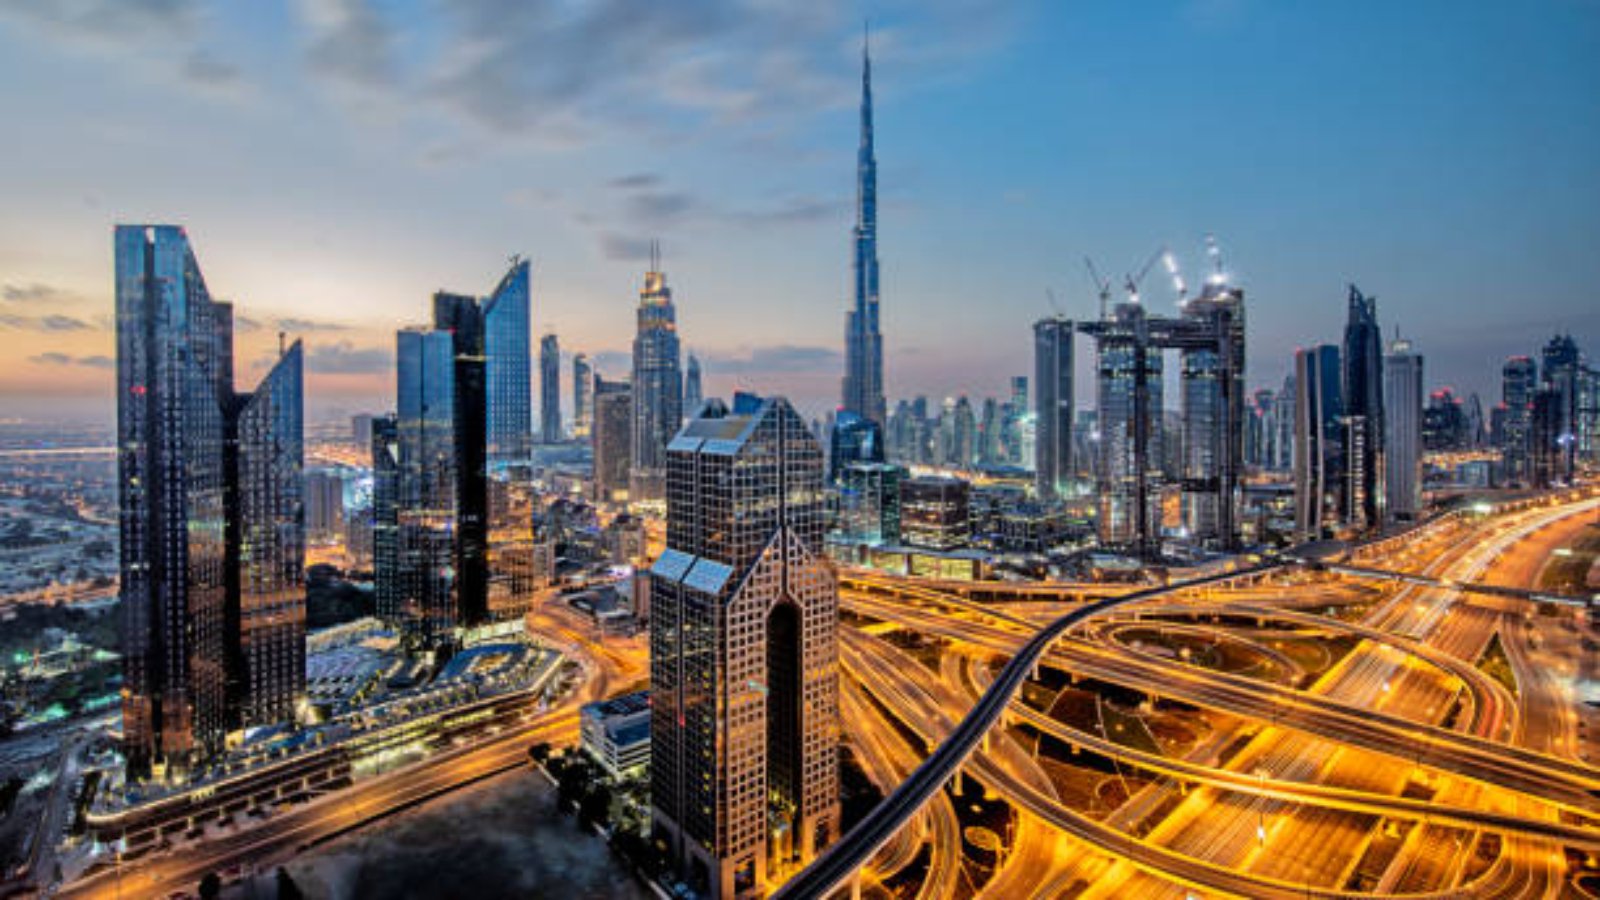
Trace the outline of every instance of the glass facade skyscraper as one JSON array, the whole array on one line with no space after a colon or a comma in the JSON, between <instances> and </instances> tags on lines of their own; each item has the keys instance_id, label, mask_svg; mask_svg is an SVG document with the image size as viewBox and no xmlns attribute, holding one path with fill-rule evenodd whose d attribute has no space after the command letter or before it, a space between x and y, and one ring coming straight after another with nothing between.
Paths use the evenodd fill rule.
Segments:
<instances>
[{"instance_id":1,"label":"glass facade skyscraper","mask_svg":"<svg viewBox=\"0 0 1600 900\"><path fill-rule=\"evenodd\" d=\"M663 497L667 446L682 423L683 390L680 345L672 296L657 258L653 258L651 271L647 272L637 311L637 332L632 346L633 390L632 469L630 480L630 500L658 500Z\"/></svg>"},{"instance_id":2,"label":"glass facade skyscraper","mask_svg":"<svg viewBox=\"0 0 1600 900\"><path fill-rule=\"evenodd\" d=\"M585 438L589 436L593 420L593 371L587 356L581 352L573 356L572 367L573 389L573 436L579 438Z\"/></svg>"},{"instance_id":3,"label":"glass facade skyscraper","mask_svg":"<svg viewBox=\"0 0 1600 900\"><path fill-rule=\"evenodd\" d=\"M1320 345L1298 351L1295 358L1296 422L1294 441L1294 461L1297 532L1305 539L1321 538L1339 519L1343 464L1341 371L1338 346Z\"/></svg>"},{"instance_id":4,"label":"glass facade skyscraper","mask_svg":"<svg viewBox=\"0 0 1600 900\"><path fill-rule=\"evenodd\" d=\"M665 843L681 877L703 898L755 897L763 894L770 863L786 868L807 862L840 835L838 748L840 743L837 585L823 556L824 500L822 447L787 401L737 395L732 410L714 400L673 439L667 455L667 547L650 570L651 794L653 831Z\"/></svg>"},{"instance_id":5,"label":"glass facade skyscraper","mask_svg":"<svg viewBox=\"0 0 1600 900\"><path fill-rule=\"evenodd\" d=\"M115 230L120 577L123 623L123 749L130 779L185 772L221 751L230 729L286 719L303 689L304 537L301 351L298 343L282 355L254 394L234 394L232 307L212 300L182 227L122 225Z\"/></svg>"},{"instance_id":6,"label":"glass facade skyscraper","mask_svg":"<svg viewBox=\"0 0 1600 900\"><path fill-rule=\"evenodd\" d=\"M558 339L555 334L545 334L540 341L540 410L541 438L544 444L557 444L562 438L560 399L560 352Z\"/></svg>"},{"instance_id":7,"label":"glass facade skyscraper","mask_svg":"<svg viewBox=\"0 0 1600 900\"><path fill-rule=\"evenodd\" d=\"M1386 514L1391 520L1414 521L1422 509L1422 429L1424 396L1422 356L1414 352L1410 342L1396 339L1384 360L1384 407L1386 415L1385 440L1385 478Z\"/></svg>"},{"instance_id":8,"label":"glass facade skyscraper","mask_svg":"<svg viewBox=\"0 0 1600 900\"><path fill-rule=\"evenodd\" d=\"M1075 475L1073 458L1074 384L1073 322L1056 316L1034 323L1035 396L1037 404L1034 468L1036 492L1041 501L1056 498ZM1027 392L1024 381L1021 393Z\"/></svg>"},{"instance_id":9,"label":"glass facade skyscraper","mask_svg":"<svg viewBox=\"0 0 1600 900\"><path fill-rule=\"evenodd\" d=\"M532 440L530 325L530 267L528 261L515 256L510 268L492 293L482 304L483 349L487 390L487 454L491 461L525 460L530 456Z\"/></svg>"},{"instance_id":10,"label":"glass facade skyscraper","mask_svg":"<svg viewBox=\"0 0 1600 900\"><path fill-rule=\"evenodd\" d=\"M460 460L455 432L457 389L454 345L449 331L412 329L397 333L397 401L396 432L398 454L397 493L397 624L409 639L428 646L446 640L458 621L458 581L455 554Z\"/></svg>"}]
</instances>

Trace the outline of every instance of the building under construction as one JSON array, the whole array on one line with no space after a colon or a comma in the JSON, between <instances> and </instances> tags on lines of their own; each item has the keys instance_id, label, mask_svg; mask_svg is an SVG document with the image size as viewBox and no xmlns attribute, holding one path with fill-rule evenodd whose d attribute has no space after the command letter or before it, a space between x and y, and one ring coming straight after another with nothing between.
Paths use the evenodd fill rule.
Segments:
<instances>
[{"instance_id":1,"label":"building under construction","mask_svg":"<svg viewBox=\"0 0 1600 900\"><path fill-rule=\"evenodd\" d=\"M1100 320L1079 323L1077 330L1095 340L1098 420L1095 472L1099 502L1098 530L1101 542L1147 558L1159 552L1162 520L1160 500L1167 481L1161 463L1165 441L1179 440L1181 507L1184 528L1193 542L1212 549L1233 550L1239 545L1240 477L1243 467L1244 376L1245 352L1243 291L1227 284L1219 266L1197 297L1188 297L1169 255L1167 259L1180 297L1178 316L1153 316L1139 300L1136 287L1145 270L1127 280L1128 298L1102 313ZM1167 434L1162 426L1163 353L1170 349L1180 353L1181 434ZM1102 299L1109 293L1102 282Z\"/></svg>"}]
</instances>

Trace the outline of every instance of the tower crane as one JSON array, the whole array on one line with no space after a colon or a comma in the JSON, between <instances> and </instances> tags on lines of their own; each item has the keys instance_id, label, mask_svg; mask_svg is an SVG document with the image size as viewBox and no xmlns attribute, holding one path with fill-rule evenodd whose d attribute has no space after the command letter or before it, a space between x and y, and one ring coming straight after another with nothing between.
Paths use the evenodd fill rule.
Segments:
<instances>
[{"instance_id":1,"label":"tower crane","mask_svg":"<svg viewBox=\"0 0 1600 900\"><path fill-rule=\"evenodd\" d=\"M1124 287L1130 302L1139 303L1138 287L1155 263L1164 256L1167 252L1165 247L1159 247L1150 257L1138 271L1137 275L1125 275Z\"/></svg>"},{"instance_id":2,"label":"tower crane","mask_svg":"<svg viewBox=\"0 0 1600 900\"><path fill-rule=\"evenodd\" d=\"M1084 261L1088 274L1097 291L1099 306L1100 319L1105 320L1107 313L1107 309L1112 290L1110 283L1102 277L1091 258L1085 256Z\"/></svg>"}]
</instances>

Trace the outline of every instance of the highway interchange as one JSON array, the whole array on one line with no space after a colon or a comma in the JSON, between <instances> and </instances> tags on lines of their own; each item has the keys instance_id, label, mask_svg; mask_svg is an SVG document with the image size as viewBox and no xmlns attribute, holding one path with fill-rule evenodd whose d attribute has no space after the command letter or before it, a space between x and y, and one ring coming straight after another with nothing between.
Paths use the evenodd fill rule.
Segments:
<instances>
[{"instance_id":1,"label":"highway interchange","mask_svg":"<svg viewBox=\"0 0 1600 900\"><path fill-rule=\"evenodd\" d=\"M938 583L853 571L842 573L841 698L851 755L888 799L843 840L776 893L805 898L849 889L870 896L961 897L1557 897L1573 895L1572 874L1600 855L1600 773L1585 758L1571 669L1549 649L1564 630L1588 628L1571 610L1535 614L1531 603L1437 587L1282 567L1269 561L1154 590L1063 584L1056 595L1038 585L985 597ZM402 768L363 779L176 851L105 863L61 892L72 897L161 896L192 889L206 872L276 865L304 849L402 809L525 765L531 743L575 744L577 705L640 683L648 664L641 638L601 638L572 611L546 605L529 622L584 667L586 680L552 709L521 708L490 733ZM1582 500L1437 522L1365 563L1451 580L1530 586L1547 556L1600 511L1600 500ZM1081 691L1111 687L1146 698L1117 722L1175 704L1210 722L1210 731L1184 747L1155 748L1120 739L1104 727L1065 721L1024 700L1022 687L1046 672ZM1040 758L1045 738L1115 773L1112 802L1091 810L1062 790L1061 763ZM974 866L973 787L1008 811L997 854ZM1163 642L1200 649L1224 645L1257 662L1246 670L1224 671L1174 653ZM1346 648L1330 666L1310 666L1288 647L1338 643ZM1516 682L1510 689L1477 664L1496 647ZM937 652L920 658L907 648L918 643Z\"/></svg>"}]
</instances>

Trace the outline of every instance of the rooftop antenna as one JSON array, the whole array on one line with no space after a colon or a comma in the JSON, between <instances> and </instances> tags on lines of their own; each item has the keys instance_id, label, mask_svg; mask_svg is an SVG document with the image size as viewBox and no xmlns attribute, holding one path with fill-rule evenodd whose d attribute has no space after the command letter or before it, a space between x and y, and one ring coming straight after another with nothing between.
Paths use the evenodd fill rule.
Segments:
<instances>
[{"instance_id":1,"label":"rooftop antenna","mask_svg":"<svg viewBox=\"0 0 1600 900\"><path fill-rule=\"evenodd\" d=\"M279 353L280 357L284 355L286 351L286 332L279 330L278 335Z\"/></svg>"}]
</instances>

